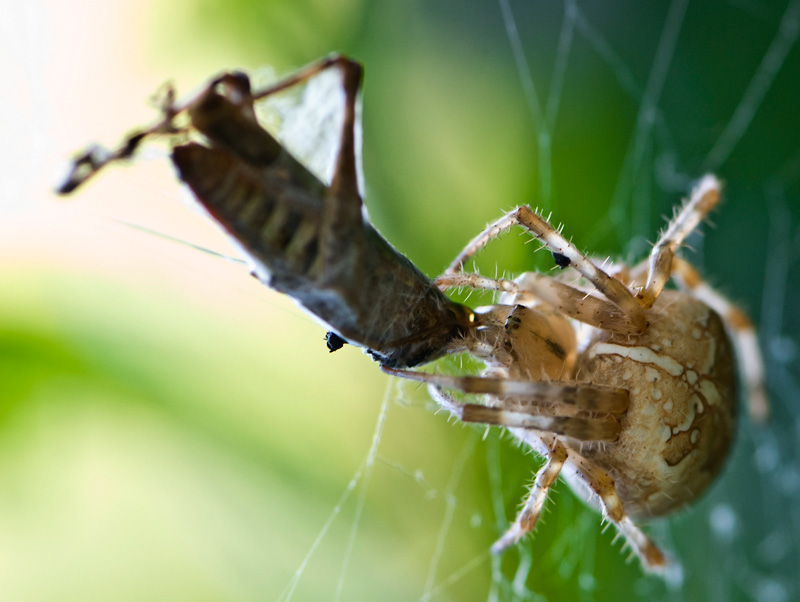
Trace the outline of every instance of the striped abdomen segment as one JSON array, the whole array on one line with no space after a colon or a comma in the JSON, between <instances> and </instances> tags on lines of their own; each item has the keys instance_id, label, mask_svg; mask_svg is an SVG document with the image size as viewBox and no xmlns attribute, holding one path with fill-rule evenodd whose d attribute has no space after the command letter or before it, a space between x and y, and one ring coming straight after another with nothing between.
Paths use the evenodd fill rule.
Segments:
<instances>
[{"instance_id":1,"label":"striped abdomen segment","mask_svg":"<svg viewBox=\"0 0 800 602\"><path fill-rule=\"evenodd\" d=\"M253 256L263 262L272 274L273 286L281 290L280 282L287 278L291 280L308 275L318 257L321 204L318 196L310 194L291 182L290 171L277 158L274 166L258 168L246 164L224 149L209 148L193 142L174 148L173 161L179 171L181 179L188 184L197 198L215 220Z\"/></svg>"}]
</instances>

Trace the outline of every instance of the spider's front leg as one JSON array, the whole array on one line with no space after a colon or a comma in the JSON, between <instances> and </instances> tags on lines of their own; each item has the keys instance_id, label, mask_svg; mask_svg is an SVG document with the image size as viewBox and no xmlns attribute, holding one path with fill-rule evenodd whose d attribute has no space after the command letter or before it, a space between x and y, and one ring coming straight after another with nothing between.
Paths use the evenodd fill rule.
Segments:
<instances>
[{"instance_id":1,"label":"spider's front leg","mask_svg":"<svg viewBox=\"0 0 800 602\"><path fill-rule=\"evenodd\" d=\"M525 273L513 281L505 279L494 279L467 272L448 272L436 278L435 282L441 289L454 288L470 288L480 290L500 291L506 295L500 297L500 303L511 303L529 306L545 304L560 314L586 324L614 332L637 334L638 330L631 324L626 315L618 307L606 300L589 294L585 291L561 282L553 277L532 272Z\"/></svg>"},{"instance_id":2,"label":"spider's front leg","mask_svg":"<svg viewBox=\"0 0 800 602\"><path fill-rule=\"evenodd\" d=\"M443 409L465 422L474 422L502 426L511 429L518 437L531 445L546 461L537 473L525 502L513 523L491 548L493 553L498 554L515 544L528 533L534 530L543 509L550 489L557 479L568 458L569 452L557 433L579 440L612 442L618 439L620 431L619 417L628 409L628 391L603 387L565 385L561 383L544 383L487 377L453 377L399 370L383 370L391 374L428 383L431 395ZM487 393L498 405L463 404L456 401L442 391L443 386L471 393Z\"/></svg>"},{"instance_id":3,"label":"spider's front leg","mask_svg":"<svg viewBox=\"0 0 800 602\"><path fill-rule=\"evenodd\" d=\"M526 206L520 206L490 225L469 243L450 265L444 276L462 271L465 263L490 241L515 224L525 228L552 252L561 268L571 266L593 284L595 288L607 298L624 316L633 332L640 333L646 329L647 323L643 309L630 290L619 280L610 275L591 261L586 255L581 252L545 219Z\"/></svg>"},{"instance_id":4,"label":"spider's front leg","mask_svg":"<svg viewBox=\"0 0 800 602\"><path fill-rule=\"evenodd\" d=\"M558 382L542 382L485 376L452 376L389 368L384 366L381 370L390 375L426 383L433 388L434 397L442 407L464 422L473 422L515 428L532 429L570 437L577 440L614 442L618 439L620 431L620 417L627 409L630 395L623 389L593 385L571 385ZM472 394L479 393L489 395L499 403L495 406L457 402L435 390L449 388Z\"/></svg>"},{"instance_id":5,"label":"spider's front leg","mask_svg":"<svg viewBox=\"0 0 800 602\"><path fill-rule=\"evenodd\" d=\"M593 385L576 385L558 382L541 382L482 376L450 376L383 368L387 374L427 383L433 397L441 407L462 421L504 426L546 459L545 465L539 470L524 505L511 527L493 546L493 552L501 552L515 543L523 536L534 529L550 488L562 471L574 489L596 495L599 501L598 508L616 527L649 570L661 571L668 561L663 553L626 514L612 478L602 469L567 445L562 437L580 441L614 443L620 436L620 417L627 411L629 393L622 389ZM490 406L458 402L443 392L442 387L473 393L487 394L496 405Z\"/></svg>"}]
</instances>

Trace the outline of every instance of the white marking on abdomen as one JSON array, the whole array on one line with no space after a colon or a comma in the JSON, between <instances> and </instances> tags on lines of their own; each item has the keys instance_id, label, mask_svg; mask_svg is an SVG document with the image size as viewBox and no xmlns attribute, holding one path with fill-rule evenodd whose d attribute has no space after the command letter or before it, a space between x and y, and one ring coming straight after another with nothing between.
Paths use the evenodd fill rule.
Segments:
<instances>
[{"instance_id":1,"label":"white marking on abdomen","mask_svg":"<svg viewBox=\"0 0 800 602\"><path fill-rule=\"evenodd\" d=\"M683 367L675 360L668 356L658 354L648 347L629 347L608 343L598 343L591 349L590 356L603 355L614 355L626 357L640 363L655 365L673 376L677 376L683 373Z\"/></svg>"}]
</instances>

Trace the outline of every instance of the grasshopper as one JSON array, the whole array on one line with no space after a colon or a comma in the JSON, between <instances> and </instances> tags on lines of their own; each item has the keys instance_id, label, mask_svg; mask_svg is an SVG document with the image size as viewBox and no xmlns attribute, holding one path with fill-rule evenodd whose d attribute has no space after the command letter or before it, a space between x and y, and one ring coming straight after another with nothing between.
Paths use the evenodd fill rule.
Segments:
<instances>
[{"instance_id":1,"label":"grasshopper","mask_svg":"<svg viewBox=\"0 0 800 602\"><path fill-rule=\"evenodd\" d=\"M58 194L70 194L106 165L132 157L146 137L167 136L176 141L179 134L200 134L201 142L174 143L171 158L181 180L186 183L210 216L232 237L258 280L278 291L288 295L328 326L327 347L333 351L348 343L362 347L385 368L413 367L444 355L450 343L464 335L474 318L471 310L447 298L435 284L382 237L366 218L358 186L355 144L356 104L363 71L360 64L341 55L331 55L264 89L253 91L247 74L231 71L215 78L195 96L178 105L173 90L169 90L163 103L161 120L149 127L132 132L114 151L94 146L75 158ZM258 123L254 102L303 83L326 69L339 70L345 95L344 118L333 176L329 185L324 184Z\"/></svg>"}]
</instances>

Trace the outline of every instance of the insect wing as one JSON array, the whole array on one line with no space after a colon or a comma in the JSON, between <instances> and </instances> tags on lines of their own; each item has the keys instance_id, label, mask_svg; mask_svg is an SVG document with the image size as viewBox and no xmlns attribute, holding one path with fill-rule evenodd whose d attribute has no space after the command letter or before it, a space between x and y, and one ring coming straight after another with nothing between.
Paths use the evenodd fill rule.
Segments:
<instances>
[{"instance_id":1,"label":"insect wing","mask_svg":"<svg viewBox=\"0 0 800 602\"><path fill-rule=\"evenodd\" d=\"M305 82L280 93L261 100L256 106L256 113L260 122L272 133L283 146L323 183L329 185L333 177L345 112L346 96L342 86L341 74L334 70L327 70L319 73ZM361 169L361 125L360 103L356 105L358 118L355 125L356 156L359 179L359 187L363 192L363 177ZM253 75L254 87L259 88L274 78L274 74L262 71Z\"/></svg>"}]
</instances>

